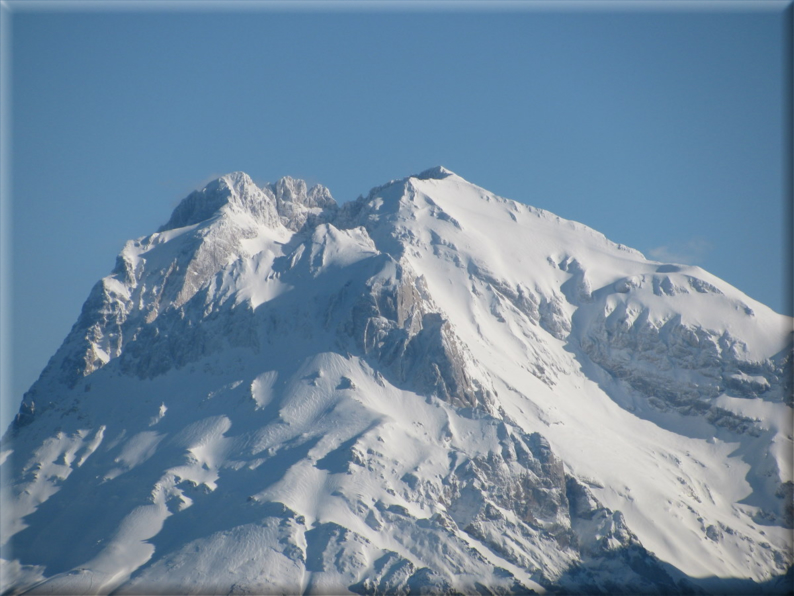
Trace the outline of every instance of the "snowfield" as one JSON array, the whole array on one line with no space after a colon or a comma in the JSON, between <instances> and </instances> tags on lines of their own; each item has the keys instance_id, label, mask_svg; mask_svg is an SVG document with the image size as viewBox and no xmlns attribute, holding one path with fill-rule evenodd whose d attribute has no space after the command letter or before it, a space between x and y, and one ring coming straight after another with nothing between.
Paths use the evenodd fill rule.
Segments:
<instances>
[{"instance_id":1,"label":"snowfield","mask_svg":"<svg viewBox=\"0 0 794 596\"><path fill-rule=\"evenodd\" d=\"M10 594L525 593L784 593L791 585L794 478L792 474L792 322L698 267L655 262L579 223L492 194L441 167L374 189L365 197L338 207L326 189L289 178L258 188L245 173L228 174L187 197L158 232L126 244L111 274L93 287L77 323L25 398L14 425L2 440L2 587Z\"/></svg>"}]
</instances>

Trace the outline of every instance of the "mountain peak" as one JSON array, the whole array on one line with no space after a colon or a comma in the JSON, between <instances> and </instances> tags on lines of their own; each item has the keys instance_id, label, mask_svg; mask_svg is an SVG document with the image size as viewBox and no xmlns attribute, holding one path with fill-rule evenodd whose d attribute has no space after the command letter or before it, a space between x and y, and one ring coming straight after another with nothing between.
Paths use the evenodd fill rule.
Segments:
<instances>
[{"instance_id":1,"label":"mountain peak","mask_svg":"<svg viewBox=\"0 0 794 596\"><path fill-rule=\"evenodd\" d=\"M192 192L177 205L167 223L160 228L160 232L196 224L211 218L219 212L224 206L232 204L248 204L268 202L268 198L253 182L249 175L240 171L227 174L209 182L203 189Z\"/></svg>"},{"instance_id":2,"label":"mountain peak","mask_svg":"<svg viewBox=\"0 0 794 596\"><path fill-rule=\"evenodd\" d=\"M220 177L210 182L202 189L193 192L180 202L173 212L169 220L159 231L164 231L196 224L211 218L225 208L247 212L266 225L276 225L280 221L285 227L296 229L303 225L309 212L335 208L336 204L329 190L318 184L309 188L304 180L286 176L279 179L276 183L257 186L249 175L241 171L236 171Z\"/></svg>"},{"instance_id":3,"label":"mountain peak","mask_svg":"<svg viewBox=\"0 0 794 596\"><path fill-rule=\"evenodd\" d=\"M440 165L425 170L417 175L412 177L422 180L438 179L437 180L446 178L450 176L455 175L452 171Z\"/></svg>"},{"instance_id":4,"label":"mountain peak","mask_svg":"<svg viewBox=\"0 0 794 596\"><path fill-rule=\"evenodd\" d=\"M292 203L310 208L332 208L336 206L336 202L327 188L319 184L308 187L306 181L288 176L284 176L275 183L265 187L272 192L280 206L285 203Z\"/></svg>"},{"instance_id":5,"label":"mountain peak","mask_svg":"<svg viewBox=\"0 0 794 596\"><path fill-rule=\"evenodd\" d=\"M219 183L222 182L233 188L240 188L247 185L256 185L248 174L242 171L235 171L230 173L229 173L222 176L215 181Z\"/></svg>"}]
</instances>

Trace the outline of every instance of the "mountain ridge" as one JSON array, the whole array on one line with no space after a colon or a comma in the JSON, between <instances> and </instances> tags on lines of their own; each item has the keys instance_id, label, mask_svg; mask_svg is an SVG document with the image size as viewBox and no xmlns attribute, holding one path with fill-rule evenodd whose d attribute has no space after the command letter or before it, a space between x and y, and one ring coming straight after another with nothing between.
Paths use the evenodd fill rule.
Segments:
<instances>
[{"instance_id":1,"label":"mountain ridge","mask_svg":"<svg viewBox=\"0 0 794 596\"><path fill-rule=\"evenodd\" d=\"M185 584L195 591L261 590L381 592L490 590L499 593L553 590L660 593L697 591L698 575L771 581L791 565L791 322L699 268L654 262L584 226L494 195L440 166L372 189L367 196L338 207L326 188L287 178L260 188L243 172L224 176L184 199L157 233L126 244L112 273L95 286L70 334L26 396L13 429L3 438L3 465L15 480L4 497L15 505L5 520L4 570L17 590L121 592ZM101 512L88 536L75 540L69 556L51 550L89 512ZM66 506L80 491L78 477L96 492L86 503ZM239 572L231 575L211 562L222 553ZM258 552L250 566L230 536ZM263 565L281 570L268 579L255 570ZM218 513L223 505L244 506L245 513ZM137 495L118 501L121 485ZM661 528L652 521L666 516L673 521ZM207 528L200 518L217 516Z\"/></svg>"}]
</instances>

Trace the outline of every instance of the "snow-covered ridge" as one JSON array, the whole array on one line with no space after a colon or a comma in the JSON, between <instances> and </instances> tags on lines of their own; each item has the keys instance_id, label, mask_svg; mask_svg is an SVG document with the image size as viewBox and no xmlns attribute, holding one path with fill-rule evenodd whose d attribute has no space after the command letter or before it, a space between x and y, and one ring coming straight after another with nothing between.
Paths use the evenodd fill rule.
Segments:
<instances>
[{"instance_id":1,"label":"snow-covered ridge","mask_svg":"<svg viewBox=\"0 0 794 596\"><path fill-rule=\"evenodd\" d=\"M193 192L176 207L168 222L160 228L161 232L200 223L218 214L223 209L243 211L264 225L274 226L280 223L293 230L299 229L309 214L336 207L336 203L327 188L317 184L309 189L304 181L287 177L280 178L276 183L258 187L248 175L243 172L234 172L211 182L201 190Z\"/></svg>"},{"instance_id":2,"label":"snow-covered ridge","mask_svg":"<svg viewBox=\"0 0 794 596\"><path fill-rule=\"evenodd\" d=\"M187 197L158 232L127 243L111 273L93 288L76 324L28 394L0 451L11 484L3 486L3 557L4 588L53 593L250 592L351 593L463 592L524 593L562 588L575 592L679 593L701 587L735 592L738 582L776 582L792 561L792 322L699 268L654 262L582 225L495 195L439 167L372 189L367 196L338 207L327 189L287 177L259 188L245 173L228 174Z\"/></svg>"}]
</instances>

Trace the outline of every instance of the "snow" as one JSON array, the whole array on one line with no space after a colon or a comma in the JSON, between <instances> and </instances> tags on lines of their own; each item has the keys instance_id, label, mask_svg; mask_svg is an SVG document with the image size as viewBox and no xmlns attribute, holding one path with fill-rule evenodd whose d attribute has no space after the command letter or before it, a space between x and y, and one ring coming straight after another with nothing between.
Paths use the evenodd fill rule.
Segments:
<instances>
[{"instance_id":1,"label":"snow","mask_svg":"<svg viewBox=\"0 0 794 596\"><path fill-rule=\"evenodd\" d=\"M505 590L577 586L571 568L584 564L595 583L649 581L599 552L618 553L642 546L681 576L768 579L785 573L793 552L782 492L791 480L792 411L784 359L790 357L792 322L699 268L654 262L576 222L493 195L441 167L373 189L366 199L337 208L325 189L288 178L260 189L243 173L230 174L185 200L160 232L126 244L116 268L92 294L82 318L31 392L36 401L30 423L4 438L0 460L15 482L3 488L3 537L15 548L1 560L8 584L42 593L128 593L178 586L182 592L254 590L314 593L379 587L380 591L470 589L478 582ZM564 497L567 481L584 485L589 517L576 517Z\"/></svg>"}]
</instances>

